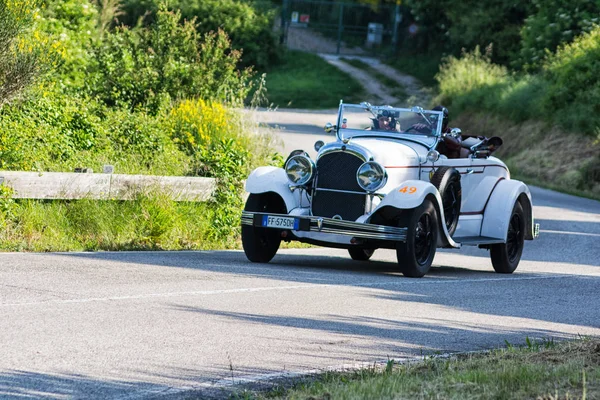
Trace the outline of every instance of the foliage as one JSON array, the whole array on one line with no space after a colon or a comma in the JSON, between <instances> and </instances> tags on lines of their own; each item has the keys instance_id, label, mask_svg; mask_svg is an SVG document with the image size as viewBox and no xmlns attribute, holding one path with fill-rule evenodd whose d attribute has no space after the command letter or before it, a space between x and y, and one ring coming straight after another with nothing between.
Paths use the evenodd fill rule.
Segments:
<instances>
[{"instance_id":1,"label":"foliage","mask_svg":"<svg viewBox=\"0 0 600 400\"><path fill-rule=\"evenodd\" d=\"M499 113L518 121L532 118L559 125L568 131L590 135L597 135L600 127L600 80L600 26L589 33L579 37L572 44L565 46L547 60L543 68L543 73L538 75L511 75L505 67L493 64L488 57L484 55L477 49L473 52L463 54L462 58L448 57L442 65L436 78L439 83L440 94L437 101L449 105L454 113L466 110L487 110Z\"/></svg>"},{"instance_id":2,"label":"foliage","mask_svg":"<svg viewBox=\"0 0 600 400\"><path fill-rule=\"evenodd\" d=\"M139 107L146 108L154 114L169 101L192 97L216 100L238 105L243 101L250 90L251 70L238 71L237 66L240 56L238 51L230 50L230 43L224 31L206 34L201 38L192 22L179 23L181 16L179 12L170 12L162 7L157 14L156 23L148 27L138 26L134 28L121 27L113 33L106 34L102 43L95 51L95 58L88 86L88 91L109 106L125 107L132 110Z\"/></svg>"},{"instance_id":3,"label":"foliage","mask_svg":"<svg viewBox=\"0 0 600 400\"><path fill-rule=\"evenodd\" d=\"M267 74L267 96L270 103L282 107L307 108L335 108L341 99L349 103L362 101L364 89L354 78L328 63L317 55L298 51L286 51L281 63L271 69Z\"/></svg>"},{"instance_id":4,"label":"foliage","mask_svg":"<svg viewBox=\"0 0 600 400\"><path fill-rule=\"evenodd\" d=\"M0 113L0 123L3 127L0 137L0 169L19 170L36 170L71 171L77 167L87 167L100 171L103 164L113 164L119 173L184 174L190 164L165 132L164 116L153 117L143 112L130 113L122 110L111 110L88 98L65 96L58 92L47 92L32 96L25 102L5 107Z\"/></svg>"},{"instance_id":5,"label":"foliage","mask_svg":"<svg viewBox=\"0 0 600 400\"><path fill-rule=\"evenodd\" d=\"M172 8L180 10L183 18L194 22L199 32L206 33L221 30L225 31L232 40L232 48L244 52L240 61L242 66L255 66L259 69L263 69L276 62L279 56L279 48L272 29L276 9L272 7L264 8L252 1L234 0L175 0L168 3ZM160 6L159 0L125 0L123 6L125 13L121 20L130 26L135 26L140 18L145 18L149 23L153 21Z\"/></svg>"},{"instance_id":6,"label":"foliage","mask_svg":"<svg viewBox=\"0 0 600 400\"><path fill-rule=\"evenodd\" d=\"M519 30L525 18L529 15L531 7L531 0L524 1L500 0L470 0L458 2L447 0L408 0L406 3L420 29L417 37L412 40L425 47L426 51L447 51L453 54L458 54L463 48L472 49L476 46L484 47L493 46L491 57L493 61L505 64L511 60L519 50Z\"/></svg>"},{"instance_id":7,"label":"foliage","mask_svg":"<svg viewBox=\"0 0 600 400\"><path fill-rule=\"evenodd\" d=\"M543 76L549 83L544 99L548 110L560 110L559 122L565 127L573 131L591 134L597 133L600 128L600 27L596 27L592 31L577 38L574 42L559 49L556 54L549 57L543 68Z\"/></svg>"},{"instance_id":8,"label":"foliage","mask_svg":"<svg viewBox=\"0 0 600 400\"><path fill-rule=\"evenodd\" d=\"M87 76L86 72L91 60L91 51L97 40L97 23L98 13L96 7L88 0L66 0L62 1L50 0L45 0L37 21L39 28L49 39L55 45L58 61L52 69L50 76L46 80L46 85L58 87L63 91L79 93L83 87Z\"/></svg>"},{"instance_id":9,"label":"foliage","mask_svg":"<svg viewBox=\"0 0 600 400\"><path fill-rule=\"evenodd\" d=\"M39 15L37 10L38 4L37 0L24 0L20 1L10 0L0 0L0 107L9 102L31 84L40 73L52 63L49 40L34 28L34 21Z\"/></svg>"},{"instance_id":10,"label":"foliage","mask_svg":"<svg viewBox=\"0 0 600 400\"><path fill-rule=\"evenodd\" d=\"M441 63L442 55L440 52L434 52L421 54L409 52L401 51L398 58L388 58L386 62L400 71L413 76L420 80L425 85L429 87L437 85L437 81L435 80L435 76L439 71L439 67Z\"/></svg>"},{"instance_id":11,"label":"foliage","mask_svg":"<svg viewBox=\"0 0 600 400\"><path fill-rule=\"evenodd\" d=\"M521 31L522 40L519 63L530 69L537 69L542 65L545 58L562 44L570 43L583 32L589 32L595 24L599 24L600 2L585 0L532 0L535 7L534 12L528 16Z\"/></svg>"}]
</instances>

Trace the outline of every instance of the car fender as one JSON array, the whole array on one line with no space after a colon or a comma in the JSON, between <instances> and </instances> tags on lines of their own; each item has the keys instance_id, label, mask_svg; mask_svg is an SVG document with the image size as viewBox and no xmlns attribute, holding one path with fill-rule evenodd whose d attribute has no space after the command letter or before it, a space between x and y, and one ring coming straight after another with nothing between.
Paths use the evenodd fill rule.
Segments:
<instances>
[{"instance_id":1,"label":"car fender","mask_svg":"<svg viewBox=\"0 0 600 400\"><path fill-rule=\"evenodd\" d=\"M485 206L481 231L482 236L506 240L510 217L516 201L520 202L523 208L525 216L525 239L531 240L535 237L533 231L534 225L531 195L528 187L522 181L501 179L494 188Z\"/></svg>"},{"instance_id":2,"label":"car fender","mask_svg":"<svg viewBox=\"0 0 600 400\"><path fill-rule=\"evenodd\" d=\"M245 189L248 193L257 194L269 192L273 192L279 195L285 203L288 212L291 210L300 206L301 198L299 194L292 192L289 185L289 181L285 172L284 169L275 167L268 166L266 167L260 167L251 172L245 184Z\"/></svg>"},{"instance_id":3,"label":"car fender","mask_svg":"<svg viewBox=\"0 0 600 400\"><path fill-rule=\"evenodd\" d=\"M415 208L421 205L426 198L430 198L433 202L438 215L438 224L440 233L438 242L438 246L459 248L461 246L453 241L449 235L446 227L444 221L443 207L441 197L436 187L429 182L420 180L407 180L387 194L373 211L372 215L386 207L391 207L402 210Z\"/></svg>"}]
</instances>

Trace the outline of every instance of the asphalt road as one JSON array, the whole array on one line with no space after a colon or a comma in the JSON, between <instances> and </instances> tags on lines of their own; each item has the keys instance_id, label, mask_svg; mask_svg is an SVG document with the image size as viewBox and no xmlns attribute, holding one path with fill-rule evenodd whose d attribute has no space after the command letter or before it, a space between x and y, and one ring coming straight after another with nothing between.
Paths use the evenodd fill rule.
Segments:
<instances>
[{"instance_id":1,"label":"asphalt road","mask_svg":"<svg viewBox=\"0 0 600 400\"><path fill-rule=\"evenodd\" d=\"M345 251L328 249L282 250L269 265L247 263L242 251L0 254L0 398L105 398L132 399L168 396L181 397L186 389L218 395L222 387L249 379L272 377L309 370L394 359L401 360L425 354L488 349L510 343L523 343L526 338L568 338L580 335L600 335L600 203L532 187L536 215L542 227L540 239L527 243L520 266L513 275L494 274L487 251L474 248L438 252L431 273L422 279L406 279L395 271L395 253L387 250L376 251L373 262L352 262Z\"/></svg>"}]
</instances>

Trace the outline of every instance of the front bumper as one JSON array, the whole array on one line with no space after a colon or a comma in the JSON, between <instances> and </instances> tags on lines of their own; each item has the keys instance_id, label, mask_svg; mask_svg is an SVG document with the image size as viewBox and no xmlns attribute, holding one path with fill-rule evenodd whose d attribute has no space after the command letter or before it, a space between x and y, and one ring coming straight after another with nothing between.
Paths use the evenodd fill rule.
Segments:
<instances>
[{"instance_id":1,"label":"front bumper","mask_svg":"<svg viewBox=\"0 0 600 400\"><path fill-rule=\"evenodd\" d=\"M314 216L293 216L285 214L261 213L255 212L243 211L241 220L242 225L246 225L258 227L263 227L263 217L267 216L284 217L292 217L298 220L297 231L316 232L354 237L354 238L380 240L393 241L406 241L407 228L403 228L381 225L368 224ZM269 228L266 229L276 229L283 230L280 228Z\"/></svg>"}]
</instances>

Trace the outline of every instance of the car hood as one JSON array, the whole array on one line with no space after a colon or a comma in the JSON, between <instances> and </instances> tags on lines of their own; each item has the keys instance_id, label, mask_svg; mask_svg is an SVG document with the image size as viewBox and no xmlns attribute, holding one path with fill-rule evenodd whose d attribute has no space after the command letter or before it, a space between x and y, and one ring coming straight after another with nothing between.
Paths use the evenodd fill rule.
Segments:
<instances>
[{"instance_id":1,"label":"car hood","mask_svg":"<svg viewBox=\"0 0 600 400\"><path fill-rule=\"evenodd\" d=\"M401 141L392 139L374 138L353 138L350 143L361 146L368 150L373 156L375 161L386 167L398 167L419 166L421 160L425 160L428 150L426 147L417 143L406 141Z\"/></svg>"}]
</instances>

